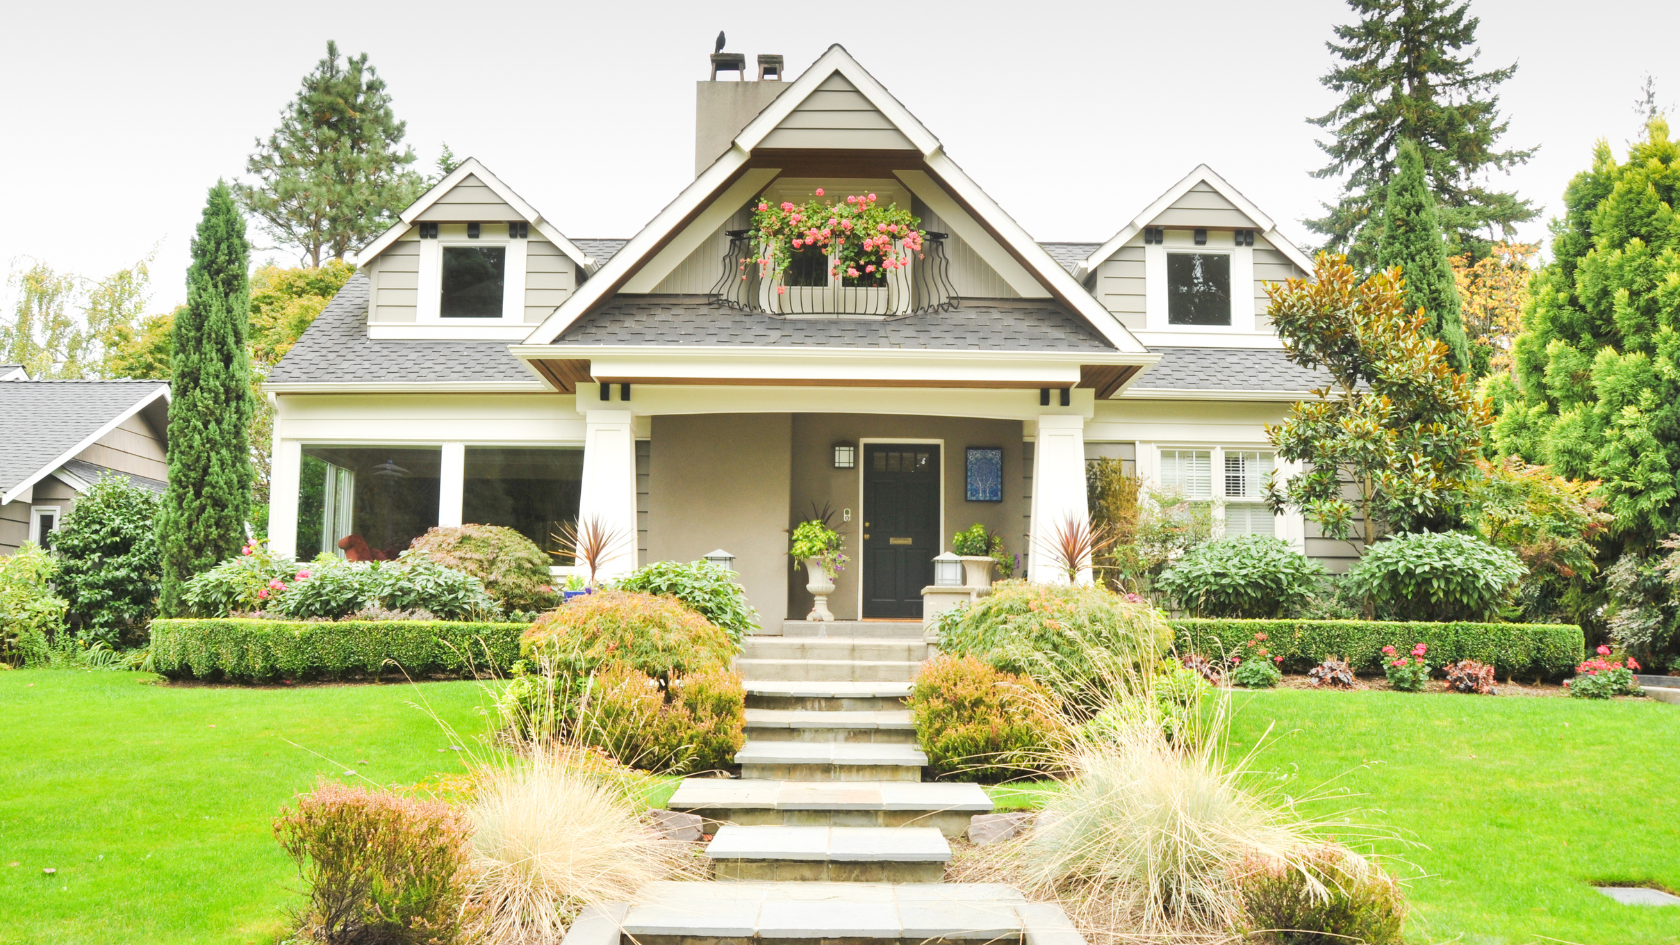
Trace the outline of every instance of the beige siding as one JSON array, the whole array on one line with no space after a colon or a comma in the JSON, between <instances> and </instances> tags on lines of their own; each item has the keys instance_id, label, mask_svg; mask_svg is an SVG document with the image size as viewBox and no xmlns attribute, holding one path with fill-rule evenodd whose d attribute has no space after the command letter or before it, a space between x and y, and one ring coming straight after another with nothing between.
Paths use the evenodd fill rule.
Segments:
<instances>
[{"instance_id":1,"label":"beige siding","mask_svg":"<svg viewBox=\"0 0 1680 945\"><path fill-rule=\"evenodd\" d=\"M1263 330L1271 330L1270 322L1265 316L1269 303L1266 288L1267 282L1280 283L1290 278L1302 278L1307 275L1280 251L1269 244L1262 238L1257 236L1253 259L1254 277L1255 310L1258 317L1256 327Z\"/></svg>"},{"instance_id":2,"label":"beige siding","mask_svg":"<svg viewBox=\"0 0 1680 945\"><path fill-rule=\"evenodd\" d=\"M902 149L912 149L913 145L904 135L840 74L835 73L826 80L761 142L760 147L771 148Z\"/></svg>"},{"instance_id":3,"label":"beige siding","mask_svg":"<svg viewBox=\"0 0 1680 945\"><path fill-rule=\"evenodd\" d=\"M1098 267L1095 293L1104 306L1118 317L1124 326L1132 330L1146 329L1146 301L1145 290L1146 278L1145 251L1139 239L1135 238Z\"/></svg>"},{"instance_id":4,"label":"beige siding","mask_svg":"<svg viewBox=\"0 0 1680 945\"><path fill-rule=\"evenodd\" d=\"M920 218L922 229L948 233L944 248L949 264L949 277L959 298L1020 298L1018 294L1000 274L988 264L974 248L951 230L937 215L918 200L912 204L914 213Z\"/></svg>"},{"instance_id":5,"label":"beige siding","mask_svg":"<svg viewBox=\"0 0 1680 945\"><path fill-rule=\"evenodd\" d=\"M1248 229L1257 228L1257 224L1236 208L1233 204L1204 182L1194 186L1154 219L1150 225L1162 227L1214 228L1219 227Z\"/></svg>"},{"instance_id":6,"label":"beige siding","mask_svg":"<svg viewBox=\"0 0 1680 945\"><path fill-rule=\"evenodd\" d=\"M443 195L416 218L421 221L466 222L518 221L525 219L474 175L469 175Z\"/></svg>"},{"instance_id":7,"label":"beige siding","mask_svg":"<svg viewBox=\"0 0 1680 945\"><path fill-rule=\"evenodd\" d=\"M420 243L418 239L403 238L396 241L374 260L371 267L372 291L373 298L371 321L378 323L411 323L417 321L416 309L418 294Z\"/></svg>"},{"instance_id":8,"label":"beige siding","mask_svg":"<svg viewBox=\"0 0 1680 945\"><path fill-rule=\"evenodd\" d=\"M711 292L721 275L724 257L729 247L728 229L737 228L742 225L733 220L719 228L651 290L656 294L703 294Z\"/></svg>"},{"instance_id":9,"label":"beige siding","mask_svg":"<svg viewBox=\"0 0 1680 945\"><path fill-rule=\"evenodd\" d=\"M534 237L528 240L525 297L525 322L530 323L541 322L572 293L575 287L575 271L573 263L552 243Z\"/></svg>"},{"instance_id":10,"label":"beige siding","mask_svg":"<svg viewBox=\"0 0 1680 945\"><path fill-rule=\"evenodd\" d=\"M158 480L167 480L168 467L166 454L160 439L143 416L137 414L82 451L75 458L123 472Z\"/></svg>"},{"instance_id":11,"label":"beige siding","mask_svg":"<svg viewBox=\"0 0 1680 945\"><path fill-rule=\"evenodd\" d=\"M0 556L14 554L28 538L31 505L20 500L0 505Z\"/></svg>"}]
</instances>

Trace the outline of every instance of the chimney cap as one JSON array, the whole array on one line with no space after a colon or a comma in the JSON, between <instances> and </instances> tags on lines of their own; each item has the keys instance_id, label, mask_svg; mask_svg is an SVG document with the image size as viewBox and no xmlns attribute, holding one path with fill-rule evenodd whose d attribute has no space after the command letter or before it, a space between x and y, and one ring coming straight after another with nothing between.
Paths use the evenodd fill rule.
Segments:
<instances>
[{"instance_id":1,"label":"chimney cap","mask_svg":"<svg viewBox=\"0 0 1680 945\"><path fill-rule=\"evenodd\" d=\"M777 82L783 81L784 71L784 57L780 54L758 54L756 58L759 69L758 79L764 81L772 77Z\"/></svg>"},{"instance_id":2,"label":"chimney cap","mask_svg":"<svg viewBox=\"0 0 1680 945\"><path fill-rule=\"evenodd\" d=\"M719 52L711 54L711 80L716 81L719 72L736 71L739 81L745 81L746 63L746 55L741 53L725 53Z\"/></svg>"}]
</instances>

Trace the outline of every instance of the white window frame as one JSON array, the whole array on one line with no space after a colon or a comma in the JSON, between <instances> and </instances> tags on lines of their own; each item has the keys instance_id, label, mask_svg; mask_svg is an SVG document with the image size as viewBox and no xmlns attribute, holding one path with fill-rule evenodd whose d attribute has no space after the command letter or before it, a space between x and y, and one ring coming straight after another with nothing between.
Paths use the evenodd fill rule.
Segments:
<instances>
[{"instance_id":1,"label":"white window frame","mask_svg":"<svg viewBox=\"0 0 1680 945\"><path fill-rule=\"evenodd\" d=\"M1276 450L1265 444L1222 444L1163 442L1150 445L1150 468L1145 475L1146 484L1152 489L1163 489L1161 452L1178 450L1210 453L1210 498L1190 501L1210 501L1216 537L1223 537L1226 519L1225 508L1228 499L1225 482L1225 455L1227 451L1269 453L1274 457L1274 468L1287 475L1289 471L1288 464L1277 456ZM1283 515L1273 515L1273 536L1295 545L1297 540L1290 527L1290 519L1298 517L1287 513ZM1139 444L1139 453L1143 453L1143 444Z\"/></svg>"},{"instance_id":2,"label":"white window frame","mask_svg":"<svg viewBox=\"0 0 1680 945\"><path fill-rule=\"evenodd\" d=\"M41 530L41 519L44 514L51 514L53 518L53 528L47 532L56 531L63 521L62 506L52 505L54 506L32 506L30 512L28 541L40 545L43 536Z\"/></svg>"},{"instance_id":3,"label":"white window frame","mask_svg":"<svg viewBox=\"0 0 1680 945\"><path fill-rule=\"evenodd\" d=\"M463 224L439 224L439 236L419 240L420 250L416 320L418 324L462 326L524 325L527 274L528 240L507 237L505 222L487 222L480 225L481 236L475 239L469 238ZM501 318L446 318L441 315L441 284L443 248L452 247L502 246L507 248L504 275L504 292Z\"/></svg>"},{"instance_id":4,"label":"white window frame","mask_svg":"<svg viewBox=\"0 0 1680 945\"><path fill-rule=\"evenodd\" d=\"M1163 243L1145 244L1145 271L1146 323L1148 331L1195 334L1252 333L1256 331L1256 313L1253 299L1254 285L1253 247L1229 245L1214 245L1219 238L1232 241L1231 230L1209 229L1207 245L1195 245L1192 228L1163 229ZM1231 312L1230 325L1177 325L1168 323L1169 289L1167 259L1169 253L1196 253L1206 255L1224 255L1230 257Z\"/></svg>"},{"instance_id":5,"label":"white window frame","mask_svg":"<svg viewBox=\"0 0 1680 945\"><path fill-rule=\"evenodd\" d=\"M1217 517L1224 534L1224 523L1228 521L1227 508L1233 502L1246 506L1264 506L1264 499L1252 500L1241 497L1234 499L1227 493L1225 459L1226 453L1250 453L1269 454L1272 458L1273 470L1280 469L1280 462L1275 449L1256 447L1219 447L1217 450L1215 476L1219 498ZM1272 516L1273 524L1273 536L1287 540L1282 516L1274 515Z\"/></svg>"}]
</instances>

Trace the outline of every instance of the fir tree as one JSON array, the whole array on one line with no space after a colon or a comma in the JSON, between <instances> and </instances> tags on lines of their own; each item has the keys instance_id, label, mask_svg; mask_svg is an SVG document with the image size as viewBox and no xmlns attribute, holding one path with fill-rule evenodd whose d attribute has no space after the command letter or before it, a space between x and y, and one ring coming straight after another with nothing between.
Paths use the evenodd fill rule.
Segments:
<instances>
[{"instance_id":1,"label":"fir tree","mask_svg":"<svg viewBox=\"0 0 1680 945\"><path fill-rule=\"evenodd\" d=\"M1456 251L1472 250L1479 259L1490 236L1512 237L1514 224L1534 218L1537 210L1513 193L1494 191L1475 182L1480 173L1526 162L1535 150L1496 150L1509 122L1501 120L1494 88L1515 73L1515 65L1483 72L1476 69L1475 33L1480 21L1468 15L1468 0L1348 0L1360 21L1335 28L1337 41L1326 44L1340 62L1320 81L1345 98L1334 110L1310 122L1331 131L1333 140L1319 143L1331 161L1313 176L1345 178L1342 196L1321 219L1306 221L1310 229L1326 237L1326 249L1347 253L1356 265L1369 266L1376 243L1367 226L1380 210L1384 190L1396 169L1401 141L1419 142L1429 183L1442 210L1443 228Z\"/></svg>"},{"instance_id":2,"label":"fir tree","mask_svg":"<svg viewBox=\"0 0 1680 945\"><path fill-rule=\"evenodd\" d=\"M250 295L248 278L249 250L244 221L225 182L212 188L192 246L187 302L173 321L172 398L169 413L169 485L159 517L158 532L163 571L158 610L166 615L178 612L183 582L236 553L245 538L244 529L250 510L254 473L247 438L255 409L247 342Z\"/></svg>"},{"instance_id":3,"label":"fir tree","mask_svg":"<svg viewBox=\"0 0 1680 945\"><path fill-rule=\"evenodd\" d=\"M421 176L409 167L417 158L412 149L401 145L407 123L396 121L387 88L364 54L341 61L337 45L329 40L326 57L304 79L296 97L283 112L281 124L265 143L259 139L246 169L259 180L255 186L240 185L238 192L247 209L261 220L264 231L281 243L300 247L310 267L319 267L325 258L341 258L387 228L426 185Z\"/></svg>"},{"instance_id":4,"label":"fir tree","mask_svg":"<svg viewBox=\"0 0 1680 945\"><path fill-rule=\"evenodd\" d=\"M1426 331L1446 345L1451 365L1459 373L1472 374L1472 363L1454 277L1440 225L1436 204L1427 182L1420 149L1410 140L1401 143L1397 173L1389 186L1383 206L1376 264L1383 269L1401 268L1404 279L1408 311L1422 309L1428 318Z\"/></svg>"}]
</instances>

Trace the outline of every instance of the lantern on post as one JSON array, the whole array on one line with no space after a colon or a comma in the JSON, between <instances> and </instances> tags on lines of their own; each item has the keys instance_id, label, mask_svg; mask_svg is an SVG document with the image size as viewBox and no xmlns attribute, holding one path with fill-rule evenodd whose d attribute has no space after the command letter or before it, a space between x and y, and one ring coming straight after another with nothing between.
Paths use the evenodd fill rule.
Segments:
<instances>
[{"instance_id":1,"label":"lantern on post","mask_svg":"<svg viewBox=\"0 0 1680 945\"><path fill-rule=\"evenodd\" d=\"M735 556L720 548L703 556L703 560L724 570L733 572Z\"/></svg>"},{"instance_id":2,"label":"lantern on post","mask_svg":"<svg viewBox=\"0 0 1680 945\"><path fill-rule=\"evenodd\" d=\"M933 560L935 572L934 577L934 585L938 587L959 587L964 585L963 572L963 566L961 558L948 551L936 556Z\"/></svg>"}]
</instances>

